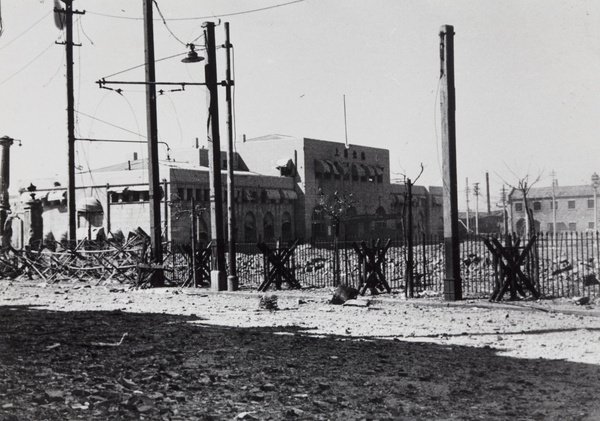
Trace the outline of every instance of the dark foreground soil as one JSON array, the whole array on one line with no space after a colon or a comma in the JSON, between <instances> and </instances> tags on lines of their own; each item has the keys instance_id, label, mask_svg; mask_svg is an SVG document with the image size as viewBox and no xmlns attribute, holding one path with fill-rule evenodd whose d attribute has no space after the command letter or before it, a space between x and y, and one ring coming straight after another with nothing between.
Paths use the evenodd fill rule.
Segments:
<instances>
[{"instance_id":1,"label":"dark foreground soil","mask_svg":"<svg viewBox=\"0 0 600 421\"><path fill-rule=\"evenodd\" d=\"M310 326L233 327L208 323L201 316L115 310L79 311L56 311L40 305L23 305L1 300L0 311L0 421L29 420L236 420L600 420L600 366L552 359L520 359L501 355L491 346L476 347L373 337L315 333Z\"/></svg>"}]
</instances>

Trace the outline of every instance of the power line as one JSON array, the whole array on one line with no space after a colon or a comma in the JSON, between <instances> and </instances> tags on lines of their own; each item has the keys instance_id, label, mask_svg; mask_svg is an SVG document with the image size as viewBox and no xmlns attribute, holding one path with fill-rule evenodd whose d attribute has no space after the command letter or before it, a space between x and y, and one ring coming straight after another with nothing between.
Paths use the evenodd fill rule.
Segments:
<instances>
[{"instance_id":1,"label":"power line","mask_svg":"<svg viewBox=\"0 0 600 421\"><path fill-rule=\"evenodd\" d=\"M146 136L141 134L114 124L90 115L82 112L80 111L74 111L77 113L92 119L116 128L120 129L129 133L134 134L143 138L146 138Z\"/></svg>"},{"instance_id":2,"label":"power line","mask_svg":"<svg viewBox=\"0 0 600 421\"><path fill-rule=\"evenodd\" d=\"M0 51L6 47L21 37L38 24L51 13L53 13L52 9L51 11L46 14L28 28L11 40L4 45L0 47ZM2 26L2 33L3 31L4 30Z\"/></svg>"},{"instance_id":3,"label":"power line","mask_svg":"<svg viewBox=\"0 0 600 421\"><path fill-rule=\"evenodd\" d=\"M206 16L190 17L182 18L176 18L164 19L167 21L174 21L197 20L210 19L233 16L252 13L259 12L272 9L281 7L286 6L297 3L303 2L306 0L296 0L288 2L261 8L225 14L214 15ZM118 19L133 20L143 20L143 17L138 17L120 16L93 12L89 11L86 12L94 15ZM160 21L160 19L156 19L154 20Z\"/></svg>"},{"instance_id":4,"label":"power line","mask_svg":"<svg viewBox=\"0 0 600 421\"><path fill-rule=\"evenodd\" d=\"M179 42L185 46L187 46L187 43L185 43L178 38L172 31L167 24L166 20L164 16L161 11L157 1L153 0L154 5L155 5L158 12L167 31Z\"/></svg>"},{"instance_id":5,"label":"power line","mask_svg":"<svg viewBox=\"0 0 600 421\"><path fill-rule=\"evenodd\" d=\"M55 45L55 44L54 40L53 42L23 67L4 80L0 82L0 86L1 85L5 83L22 72L40 57L45 53L53 46Z\"/></svg>"},{"instance_id":6,"label":"power line","mask_svg":"<svg viewBox=\"0 0 600 421\"><path fill-rule=\"evenodd\" d=\"M132 70L145 66L145 62L144 64L137 65L120 71L102 78L100 79L106 79L126 72ZM183 52L185 53L181 53L175 54L170 56L155 60L155 63L158 62L169 59L179 56L187 54L187 52Z\"/></svg>"}]
</instances>

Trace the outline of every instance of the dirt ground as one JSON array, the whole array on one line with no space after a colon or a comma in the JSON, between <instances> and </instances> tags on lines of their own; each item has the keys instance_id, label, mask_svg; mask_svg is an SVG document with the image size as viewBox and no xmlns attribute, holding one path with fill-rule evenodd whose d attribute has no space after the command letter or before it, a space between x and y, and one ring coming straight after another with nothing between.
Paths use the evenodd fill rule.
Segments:
<instances>
[{"instance_id":1,"label":"dirt ground","mask_svg":"<svg viewBox=\"0 0 600 421\"><path fill-rule=\"evenodd\" d=\"M330 289L268 292L277 296L277 309L269 310L260 307L261 294L255 292L213 293L203 289L176 289L131 290L120 285L91 286L82 283L42 284L0 281L0 421L31 420L243 420L600 420L600 309L594 302L581 306L567 300L503 303L494 304L483 300L449 303L435 297L406 300L401 293L362 298L343 306L329 304Z\"/></svg>"}]
</instances>

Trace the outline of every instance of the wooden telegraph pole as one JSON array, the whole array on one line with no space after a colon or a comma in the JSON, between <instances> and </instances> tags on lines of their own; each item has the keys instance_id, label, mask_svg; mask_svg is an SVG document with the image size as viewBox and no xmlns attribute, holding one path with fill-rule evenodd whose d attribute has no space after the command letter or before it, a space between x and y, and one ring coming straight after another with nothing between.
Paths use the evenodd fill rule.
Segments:
<instances>
[{"instance_id":1,"label":"wooden telegraph pole","mask_svg":"<svg viewBox=\"0 0 600 421\"><path fill-rule=\"evenodd\" d=\"M149 201L151 249L153 263L158 265L162 264L161 224L159 169L158 158L158 139L156 93L155 59L154 50L153 19L153 0L143 0L145 29L144 34L145 57L146 97L148 152ZM152 286L160 286L165 282L161 272L156 272L152 278Z\"/></svg>"},{"instance_id":2,"label":"wooden telegraph pole","mask_svg":"<svg viewBox=\"0 0 600 421\"><path fill-rule=\"evenodd\" d=\"M85 12L73 10L72 6L73 0L62 0L65 4L65 9L55 8L53 12L64 14L65 29L66 33L66 40L64 43L66 51L66 68L67 90L67 114L68 146L67 150L68 160L68 176L67 197L68 219L68 241L74 246L76 239L76 215L75 192L75 129L74 104L73 46L81 46L73 43L73 14L84 14Z\"/></svg>"},{"instance_id":3,"label":"wooden telegraph pole","mask_svg":"<svg viewBox=\"0 0 600 421\"><path fill-rule=\"evenodd\" d=\"M205 81L208 92L208 108L209 112L208 135L208 141L210 161L209 172L211 233L213 241L213 254L211 276L211 289L215 291L222 291L227 289L227 285L224 246L224 235L221 170L221 155L219 125L218 94L215 36L214 22L203 22L206 45Z\"/></svg>"},{"instance_id":4,"label":"wooden telegraph pole","mask_svg":"<svg viewBox=\"0 0 600 421\"><path fill-rule=\"evenodd\" d=\"M443 165L444 238L445 258L444 299L448 301L462 300L462 285L460 275L460 270L458 224L458 204L457 181L456 149L455 110L454 61L454 28L450 25L443 25L440 30L441 88L440 97L441 107Z\"/></svg>"}]
</instances>

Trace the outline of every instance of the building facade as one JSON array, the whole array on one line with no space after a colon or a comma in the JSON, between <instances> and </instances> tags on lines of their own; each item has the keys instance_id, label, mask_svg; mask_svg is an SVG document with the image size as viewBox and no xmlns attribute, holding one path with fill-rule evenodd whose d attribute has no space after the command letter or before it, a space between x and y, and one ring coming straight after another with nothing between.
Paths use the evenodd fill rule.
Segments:
<instances>
[{"instance_id":1,"label":"building facade","mask_svg":"<svg viewBox=\"0 0 600 421\"><path fill-rule=\"evenodd\" d=\"M535 225L536 232L575 232L592 231L597 228L597 204L596 193L592 186L562 186L531 188L526 195L527 203ZM510 216L510 225L513 232L523 233L526 225L525 221L526 215L522 191L513 188L508 197L508 201Z\"/></svg>"},{"instance_id":2,"label":"building facade","mask_svg":"<svg viewBox=\"0 0 600 421\"><path fill-rule=\"evenodd\" d=\"M234 157L235 237L238 242L317 237L331 237L334 233L331 221L320 210L321 203L336 193L351 198L351 205L340 226L341 235L349 238L400 235L404 234L408 206L412 206L413 232L432 234L443 232L441 187L413 186L410 205L406 185L390 182L389 150L306 138L272 135L238 142ZM78 238L93 238L96 234L121 232L125 235L139 227L149 233L149 201L147 160L134 160L77 175L76 196ZM202 147L172 152L170 160L160 161L162 230L165 241L189 242L192 235L192 202L196 205L197 225L196 237L203 241L211 239L208 151ZM65 181L47 178L40 180L21 180L20 187L21 196L14 196L12 204L17 216L24 200L31 200L31 193L23 189L32 184L36 186L35 197L43 207L44 235L59 240L66 236L68 224ZM222 199L227 201L227 156L222 152ZM13 234L22 231L17 217L13 219Z\"/></svg>"},{"instance_id":3,"label":"building facade","mask_svg":"<svg viewBox=\"0 0 600 421\"><path fill-rule=\"evenodd\" d=\"M246 140L237 146L237 150L247 169L263 174L287 176L293 179L299 200L296 204L296 229L299 237L319 237L332 235L332 223L319 210L322 199L329 200L334 193L347 198L352 197L352 206L348 214L341 222L340 235L350 238L370 236L403 234L407 192L405 184L391 183L389 150L385 149L306 138L277 135L270 135ZM425 187L415 185L412 190L413 225L419 232L436 233L443 229L441 214L441 187L431 195Z\"/></svg>"}]
</instances>

